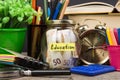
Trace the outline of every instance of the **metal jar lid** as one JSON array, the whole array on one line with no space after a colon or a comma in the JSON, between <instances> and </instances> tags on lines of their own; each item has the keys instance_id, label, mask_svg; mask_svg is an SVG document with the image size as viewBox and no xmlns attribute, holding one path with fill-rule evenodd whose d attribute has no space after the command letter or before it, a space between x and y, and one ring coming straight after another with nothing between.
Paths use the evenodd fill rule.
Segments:
<instances>
[{"instance_id":1,"label":"metal jar lid","mask_svg":"<svg viewBox=\"0 0 120 80\"><path fill-rule=\"evenodd\" d=\"M70 24L70 25L74 25L75 23L73 20L65 19L61 20L48 20L47 25L63 25L61 24L65 25Z\"/></svg>"}]
</instances>

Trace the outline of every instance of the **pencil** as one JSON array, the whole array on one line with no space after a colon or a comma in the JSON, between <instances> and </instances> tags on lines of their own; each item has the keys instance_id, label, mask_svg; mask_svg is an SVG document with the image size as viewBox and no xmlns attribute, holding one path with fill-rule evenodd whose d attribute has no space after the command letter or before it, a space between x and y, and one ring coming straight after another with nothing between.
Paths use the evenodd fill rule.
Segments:
<instances>
[{"instance_id":1,"label":"pencil","mask_svg":"<svg viewBox=\"0 0 120 80\"><path fill-rule=\"evenodd\" d=\"M110 33L110 28L108 27L106 28L107 40L108 38L109 45L113 45Z\"/></svg>"},{"instance_id":2,"label":"pencil","mask_svg":"<svg viewBox=\"0 0 120 80\"><path fill-rule=\"evenodd\" d=\"M64 14L67 7L70 1L71 0L65 0L65 1L62 8L60 13L58 19L63 19Z\"/></svg>"},{"instance_id":3,"label":"pencil","mask_svg":"<svg viewBox=\"0 0 120 80\"><path fill-rule=\"evenodd\" d=\"M37 40L39 36L38 36L40 32L40 27L36 26L34 28L33 38L32 45L31 56L34 57L35 57L36 51ZM41 7L38 7L38 11L36 19L36 25L40 25L40 21L41 13L40 15L41 11Z\"/></svg>"},{"instance_id":4,"label":"pencil","mask_svg":"<svg viewBox=\"0 0 120 80\"><path fill-rule=\"evenodd\" d=\"M36 0L32 0L32 7L35 11L36 9ZM35 16L32 21L33 26L35 23Z\"/></svg>"},{"instance_id":5,"label":"pencil","mask_svg":"<svg viewBox=\"0 0 120 80\"><path fill-rule=\"evenodd\" d=\"M40 69L38 70L43 69L48 69L49 67L48 63L39 61L36 59L32 57L26 56L11 50L4 48L0 47L0 50L11 53L11 55L7 54L9 55L5 54L1 54L3 55L0 54L0 64L1 63L8 65L16 66L21 67L27 69L38 69L36 70Z\"/></svg>"},{"instance_id":6,"label":"pencil","mask_svg":"<svg viewBox=\"0 0 120 80\"><path fill-rule=\"evenodd\" d=\"M106 31L108 39L110 45L117 45L117 40L116 42L115 36L113 30L113 29L107 27Z\"/></svg>"},{"instance_id":7,"label":"pencil","mask_svg":"<svg viewBox=\"0 0 120 80\"><path fill-rule=\"evenodd\" d=\"M29 28L30 32L29 34L30 38L30 43L32 43L34 30L34 27L30 27L32 28ZM32 0L32 4L31 4L33 9L36 10L36 0ZM32 24L33 25L35 25L35 21L36 17L34 16L33 15ZM29 54L28 52L28 55L31 56L31 49ZM31 48L32 48L31 44L30 47Z\"/></svg>"},{"instance_id":8,"label":"pencil","mask_svg":"<svg viewBox=\"0 0 120 80\"><path fill-rule=\"evenodd\" d=\"M115 37L113 29L110 29L110 33L113 45L117 45L117 41Z\"/></svg>"},{"instance_id":9,"label":"pencil","mask_svg":"<svg viewBox=\"0 0 120 80\"><path fill-rule=\"evenodd\" d=\"M118 41L119 41L118 37L118 33L117 28L114 28L114 34L118 45L119 45Z\"/></svg>"}]
</instances>

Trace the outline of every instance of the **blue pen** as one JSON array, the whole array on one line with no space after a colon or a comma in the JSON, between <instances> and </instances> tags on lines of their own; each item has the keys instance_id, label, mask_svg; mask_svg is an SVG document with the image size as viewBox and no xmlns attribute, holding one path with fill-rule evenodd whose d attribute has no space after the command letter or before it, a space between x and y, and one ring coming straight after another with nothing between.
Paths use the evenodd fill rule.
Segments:
<instances>
[{"instance_id":1,"label":"blue pen","mask_svg":"<svg viewBox=\"0 0 120 80\"><path fill-rule=\"evenodd\" d=\"M48 16L50 19L51 11L51 0L48 0Z\"/></svg>"},{"instance_id":2,"label":"blue pen","mask_svg":"<svg viewBox=\"0 0 120 80\"><path fill-rule=\"evenodd\" d=\"M61 2L58 3L56 8L52 19L55 20L53 19L57 19L57 17L61 9L62 5L62 0L59 1Z\"/></svg>"},{"instance_id":3,"label":"blue pen","mask_svg":"<svg viewBox=\"0 0 120 80\"><path fill-rule=\"evenodd\" d=\"M49 7L48 8L48 15L47 13L48 17L50 17L51 11Z\"/></svg>"},{"instance_id":4,"label":"blue pen","mask_svg":"<svg viewBox=\"0 0 120 80\"><path fill-rule=\"evenodd\" d=\"M51 12L50 19L52 19L56 8L57 4L60 0L51 0Z\"/></svg>"}]
</instances>

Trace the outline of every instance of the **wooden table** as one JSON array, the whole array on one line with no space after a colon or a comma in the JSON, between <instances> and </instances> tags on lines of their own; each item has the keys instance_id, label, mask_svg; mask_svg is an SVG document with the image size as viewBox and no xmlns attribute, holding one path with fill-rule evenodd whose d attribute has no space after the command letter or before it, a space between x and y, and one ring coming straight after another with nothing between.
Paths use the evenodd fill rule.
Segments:
<instances>
[{"instance_id":1,"label":"wooden table","mask_svg":"<svg viewBox=\"0 0 120 80\"><path fill-rule=\"evenodd\" d=\"M56 75L52 76L38 76L40 77L27 76L21 77L21 76L18 78L19 77L12 79L9 80L120 80L120 72L114 71L115 72L111 72L99 75L95 76L88 76L75 74L67 75L59 76L61 75L57 76L59 75L55 76ZM2 79L0 78L0 80L4 80Z\"/></svg>"},{"instance_id":2,"label":"wooden table","mask_svg":"<svg viewBox=\"0 0 120 80\"><path fill-rule=\"evenodd\" d=\"M114 71L116 72L112 72L99 75L95 76L86 76L82 75L72 74L68 76L69 75L65 76L48 76L34 77L24 77L13 79L11 80L120 80L120 72Z\"/></svg>"}]
</instances>

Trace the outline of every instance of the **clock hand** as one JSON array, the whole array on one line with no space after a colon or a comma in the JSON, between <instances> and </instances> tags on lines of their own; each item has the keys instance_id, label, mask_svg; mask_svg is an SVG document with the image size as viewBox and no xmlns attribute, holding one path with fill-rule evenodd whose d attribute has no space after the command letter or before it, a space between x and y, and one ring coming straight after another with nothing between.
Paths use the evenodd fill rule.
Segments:
<instances>
[{"instance_id":1,"label":"clock hand","mask_svg":"<svg viewBox=\"0 0 120 80\"><path fill-rule=\"evenodd\" d=\"M89 48L85 51L88 52L89 50L98 49L105 49L106 51L107 47L108 46L96 46L98 47L94 46L90 47L92 46L88 47Z\"/></svg>"},{"instance_id":2,"label":"clock hand","mask_svg":"<svg viewBox=\"0 0 120 80\"><path fill-rule=\"evenodd\" d=\"M83 40L84 43L89 46L92 46L92 44L89 39L85 37Z\"/></svg>"},{"instance_id":3,"label":"clock hand","mask_svg":"<svg viewBox=\"0 0 120 80\"><path fill-rule=\"evenodd\" d=\"M91 46L87 49L105 49L106 50L107 49L107 45L102 45L104 46L92 46L91 48Z\"/></svg>"},{"instance_id":4,"label":"clock hand","mask_svg":"<svg viewBox=\"0 0 120 80\"><path fill-rule=\"evenodd\" d=\"M92 49L92 57L94 58L95 57L94 54L94 49Z\"/></svg>"},{"instance_id":5,"label":"clock hand","mask_svg":"<svg viewBox=\"0 0 120 80\"><path fill-rule=\"evenodd\" d=\"M102 49L106 50L107 48L107 46L97 46L93 48L96 49Z\"/></svg>"}]
</instances>

